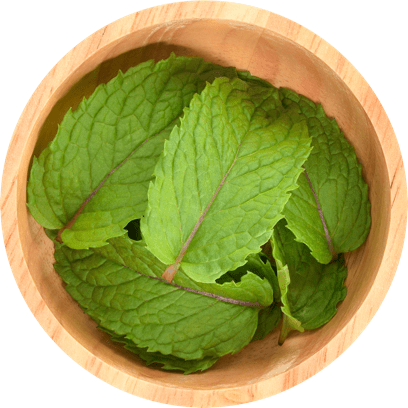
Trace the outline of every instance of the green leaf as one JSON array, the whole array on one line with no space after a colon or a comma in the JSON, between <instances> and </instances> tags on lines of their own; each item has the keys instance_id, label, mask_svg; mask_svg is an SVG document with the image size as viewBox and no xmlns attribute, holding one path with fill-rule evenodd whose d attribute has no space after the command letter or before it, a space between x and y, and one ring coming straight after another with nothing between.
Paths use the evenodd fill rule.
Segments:
<instances>
[{"instance_id":1,"label":"green leaf","mask_svg":"<svg viewBox=\"0 0 408 408\"><path fill-rule=\"evenodd\" d=\"M124 236L110 240L107 246L86 250L73 250L64 245L56 244L55 256L56 260L55 269L67 284L66 289L85 311L102 327L132 341L137 347L188 360L195 360L209 357L213 358L238 351L253 339L258 323L258 313L262 308L230 303L181 288L174 284L170 284L158 278L165 268L141 243L133 241ZM256 280L251 280L251 286L242 278L241 286L248 285L247 290L249 297L254 289L254 282L259 282L261 286L264 281L269 285L269 305L273 299L272 289L267 281L252 274ZM234 287L240 283L229 282L230 291L223 289L228 293L234 293Z\"/></svg>"},{"instance_id":2,"label":"green leaf","mask_svg":"<svg viewBox=\"0 0 408 408\"><path fill-rule=\"evenodd\" d=\"M267 81L258 77L254 76L248 71L237 71L237 76L242 80L252 85L256 85L261 86L266 88L270 88L277 89L271 84Z\"/></svg>"},{"instance_id":3,"label":"green leaf","mask_svg":"<svg viewBox=\"0 0 408 408\"><path fill-rule=\"evenodd\" d=\"M284 318L281 334L281 344L291 330L301 331L315 329L330 321L337 311L337 304L345 298L347 291L344 283L347 273L343 255L339 256L338 260L328 265L320 264L311 256L309 248L301 243L296 242L293 234L287 227L284 219L275 226L272 238L273 253L278 269L278 278L281 289Z\"/></svg>"},{"instance_id":4,"label":"green leaf","mask_svg":"<svg viewBox=\"0 0 408 408\"><path fill-rule=\"evenodd\" d=\"M146 365L148 366L152 364L160 364L162 369L167 370L174 370L183 371L184 374L190 374L199 371L204 371L211 367L219 359L216 357L207 357L197 360L186 360L170 355L165 355L158 352L151 352L147 351L147 348L142 348L138 347L130 340L123 336L118 336L114 333L101 327L98 328L110 334L113 341L123 343L125 348L138 356L145 361Z\"/></svg>"},{"instance_id":5,"label":"green leaf","mask_svg":"<svg viewBox=\"0 0 408 408\"><path fill-rule=\"evenodd\" d=\"M185 274L181 269L172 283L186 290L197 291L204 293L211 297L223 298L227 301L232 302L237 301L236 304L244 302L256 306L269 306L278 295L274 293L276 287L274 281L272 284L266 272L262 274L254 273L249 268L238 280L222 283L207 283L195 282ZM131 265L142 273L150 275L151 270L154 272L154 276L160 278L166 267L148 251L143 241L133 242L127 238L109 240L109 245L100 250L95 247L94 252L100 253L105 257L115 262ZM141 257L145 263L150 265L148 269L144 272L145 265L138 262ZM265 265L265 272L269 271Z\"/></svg>"},{"instance_id":6,"label":"green leaf","mask_svg":"<svg viewBox=\"0 0 408 408\"><path fill-rule=\"evenodd\" d=\"M241 266L233 271L228 272L216 280L217 283L222 283L234 281L239 282L243 276L250 272L258 276L263 279L267 279L271 285L273 289L273 297L275 302L279 302L281 297L279 285L276 274L267 258L264 254L261 253L257 254L252 254L248 256L246 265Z\"/></svg>"},{"instance_id":7,"label":"green leaf","mask_svg":"<svg viewBox=\"0 0 408 408\"><path fill-rule=\"evenodd\" d=\"M348 252L357 248L365 241L370 229L371 220L370 215L370 204L368 198L368 187L362 177L362 167L357 158L353 147L349 144L340 130L335 120L328 119L321 105L316 105L306 98L286 89L281 89L282 103L287 109L296 111L307 118L308 129L311 136L313 149L308 159L304 165L306 172L299 177L299 189L293 191L292 195L285 208L284 213L289 228L295 235L297 241L304 243L310 248L312 254L319 262L327 264L340 253ZM319 214L319 205L321 210Z\"/></svg>"},{"instance_id":8,"label":"green leaf","mask_svg":"<svg viewBox=\"0 0 408 408\"><path fill-rule=\"evenodd\" d=\"M251 341L255 341L263 339L266 335L273 331L278 325L282 317L282 313L281 308L279 303L275 303L266 309L262 309L259 313L258 322L258 326L254 336Z\"/></svg>"},{"instance_id":9,"label":"green leaf","mask_svg":"<svg viewBox=\"0 0 408 408\"><path fill-rule=\"evenodd\" d=\"M148 366L155 363L160 364L162 369L167 370L176 370L183 371L184 374L190 374L198 371L202 371L206 370L215 364L218 359L217 357L205 357L201 359L195 360L186 360L170 355L165 355L158 352L148 352L146 348L145 349L139 348L135 346L130 342L124 347L136 354L145 361Z\"/></svg>"},{"instance_id":10,"label":"green leaf","mask_svg":"<svg viewBox=\"0 0 408 408\"><path fill-rule=\"evenodd\" d=\"M217 279L216 283L235 282L239 282L241 278L250 272L264 279L267 279L273 288L273 293L274 303L267 308L260 311L258 318L258 326L255 335L251 341L261 340L269 333L275 329L281 320L282 314L280 306L281 295L278 280L276 274L267 258L264 254L261 253L249 255L246 265L240 267L233 271L228 272Z\"/></svg>"},{"instance_id":11,"label":"green leaf","mask_svg":"<svg viewBox=\"0 0 408 408\"><path fill-rule=\"evenodd\" d=\"M72 248L83 249L105 245L107 239L125 234L124 227L132 220L143 216L147 203L147 191L154 167L163 149L163 144L195 93L201 91L207 82L218 76L236 77L235 68L224 68L193 57L177 57L173 56L157 63L151 60L129 69L125 74L121 73L108 83L98 86L89 99L84 99L75 111L68 111L60 125L56 136L49 146L34 160L28 184L28 206L36 221L47 228L59 230L59 239Z\"/></svg>"},{"instance_id":12,"label":"green leaf","mask_svg":"<svg viewBox=\"0 0 408 408\"><path fill-rule=\"evenodd\" d=\"M278 270L278 279L280 287L281 295L281 301L282 305L281 309L283 313L283 320L279 340L279 344L282 345L290 331L295 330L300 332L304 332L304 329L302 325L302 322L295 318L292 313L288 296L290 280L290 275L288 266L281 264L277 260Z\"/></svg>"},{"instance_id":13,"label":"green leaf","mask_svg":"<svg viewBox=\"0 0 408 408\"><path fill-rule=\"evenodd\" d=\"M272 108L281 109L275 89L249 85L238 79L218 78L199 95L194 97L179 126L174 128L154 171L156 178L149 188L149 196L146 214L141 223L142 234L150 251L169 267L165 276L170 282L179 268L196 281L213 282L225 273L245 264L248 254L260 252L262 246L270 237L273 226L282 216L281 212L289 197L288 192L294 189L303 164L310 152L307 128L305 122L293 123L289 116L283 115L276 119Z\"/></svg>"}]
</instances>

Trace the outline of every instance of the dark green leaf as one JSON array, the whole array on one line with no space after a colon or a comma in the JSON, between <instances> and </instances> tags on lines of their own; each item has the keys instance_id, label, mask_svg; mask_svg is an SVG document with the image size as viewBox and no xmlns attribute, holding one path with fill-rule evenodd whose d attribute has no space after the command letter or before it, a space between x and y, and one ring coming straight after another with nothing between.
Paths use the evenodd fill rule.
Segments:
<instances>
[{"instance_id":1,"label":"dark green leaf","mask_svg":"<svg viewBox=\"0 0 408 408\"><path fill-rule=\"evenodd\" d=\"M351 251L357 248L365 241L370 229L371 220L370 215L370 204L368 198L368 188L362 177L362 168L357 158L353 147L349 144L340 130L335 120L328 119L321 105L316 105L306 98L286 89L281 89L283 104L290 111L295 111L307 118L308 129L311 136L313 149L308 159L304 165L306 172L299 177L299 188L293 191L284 211L285 217L288 223L288 228L295 234L297 241L305 243L310 249L312 254L319 262L327 264L339 254Z\"/></svg>"},{"instance_id":2,"label":"dark green leaf","mask_svg":"<svg viewBox=\"0 0 408 408\"><path fill-rule=\"evenodd\" d=\"M281 343L285 339L289 331L293 330L316 329L329 321L337 313L337 304L345 298L347 292L344 283L347 273L343 255L340 255L338 260L328 265L319 264L311 255L308 247L301 243L295 241L293 233L286 226L283 219L275 227L272 237L273 254L278 268L278 279L281 288L284 318L281 336Z\"/></svg>"}]
</instances>

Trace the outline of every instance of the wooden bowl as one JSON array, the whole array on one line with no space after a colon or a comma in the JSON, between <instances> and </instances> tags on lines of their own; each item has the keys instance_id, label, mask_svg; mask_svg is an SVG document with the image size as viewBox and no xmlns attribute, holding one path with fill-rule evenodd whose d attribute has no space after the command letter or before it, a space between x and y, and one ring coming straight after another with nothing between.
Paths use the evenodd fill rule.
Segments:
<instances>
[{"instance_id":1,"label":"wooden bowl","mask_svg":"<svg viewBox=\"0 0 408 408\"><path fill-rule=\"evenodd\" d=\"M378 309L392 281L401 253L406 226L407 202L405 174L398 144L386 114L370 87L350 63L326 42L306 29L282 17L253 7L223 2L189 2L169 4L142 11L118 20L93 34L68 53L45 78L33 95L21 116L9 148L3 175L1 204L3 232L8 257L17 283L30 309L51 338L71 357L90 372L107 382L130 393L155 401L184 406L225 406L258 400L290 388L315 374L339 356L360 334ZM26 182L33 154L38 155L55 135L58 124L69 107L75 108L83 97L89 96L97 85L114 77L119 69L123 70L151 58L158 60L169 56L172 51L179 55L195 55L223 65L232 65L266 79L275 85L288 87L323 105L329 116L335 117L362 162L372 205L372 227L367 241L361 248L346 257L349 270L347 279L348 295L334 319L321 329L297 335L293 333L282 347L277 346L277 332L248 346L236 355L224 357L205 373L186 376L146 367L141 360L112 342L66 293L61 280L53 269L53 245L26 209Z\"/></svg>"}]
</instances>

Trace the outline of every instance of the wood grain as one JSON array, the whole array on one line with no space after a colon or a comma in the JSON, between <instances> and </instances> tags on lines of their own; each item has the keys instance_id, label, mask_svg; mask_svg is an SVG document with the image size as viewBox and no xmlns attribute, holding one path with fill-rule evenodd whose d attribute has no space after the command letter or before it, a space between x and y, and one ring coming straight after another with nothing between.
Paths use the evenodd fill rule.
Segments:
<instances>
[{"instance_id":1,"label":"wood grain","mask_svg":"<svg viewBox=\"0 0 408 408\"><path fill-rule=\"evenodd\" d=\"M4 241L14 276L29 307L44 329L65 352L94 375L125 391L154 401L184 406L225 406L258 400L286 390L315 374L335 359L357 338L378 309L392 281L401 253L406 226L407 198L405 175L399 147L390 123L380 103L366 82L351 64L325 41L299 25L269 12L248 6L218 2L190 2L164 5L133 14L108 25L83 41L62 59L43 80L24 109L11 141L4 169L1 196L1 211ZM282 348L277 346L277 333L273 333L263 340L251 344L235 355L222 358L211 370L199 375L185 376L145 367L138 358L110 341L108 336L96 329L96 324L86 316L64 290L61 280L53 269L53 246L26 209L26 180L33 154L38 155L54 136L58 124L69 107L76 107L82 98L91 94L97 85L114 77L119 69L125 70L131 66L151 58L160 59L168 57L173 50L176 54L201 56L210 61L246 69L278 86L286 86L322 104L327 113L335 118L355 149L364 169L364 176L369 184L373 223L369 237L365 245L346 257L350 275L347 279L348 295L335 318L321 329L290 337Z\"/></svg>"}]
</instances>

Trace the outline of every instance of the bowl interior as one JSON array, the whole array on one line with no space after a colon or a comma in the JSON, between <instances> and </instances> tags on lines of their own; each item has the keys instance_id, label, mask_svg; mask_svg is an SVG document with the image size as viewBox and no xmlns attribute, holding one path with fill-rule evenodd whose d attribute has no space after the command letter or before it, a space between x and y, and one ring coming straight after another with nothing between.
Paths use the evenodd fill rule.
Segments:
<instances>
[{"instance_id":1,"label":"bowl interior","mask_svg":"<svg viewBox=\"0 0 408 408\"><path fill-rule=\"evenodd\" d=\"M89 58L62 83L58 85L34 126L25 149L18 177L18 225L24 256L37 288L48 307L61 324L80 345L105 362L128 375L164 385L202 389L233 388L267 379L296 368L303 362L320 350L349 323L364 300L374 281L383 255L388 232L390 216L390 193L387 168L379 141L372 125L360 103L338 75L321 60L299 45L269 30L232 21L199 19L176 21L136 31L104 46ZM178 373L169 373L146 367L139 358L110 341L109 336L96 329L96 325L66 293L61 280L53 269L53 246L26 209L26 183L32 155L38 155L56 134L57 126L68 109L75 108L83 97L89 96L98 85L116 76L119 69L125 71L130 67L151 58L158 60L168 57L171 51L179 55L201 56L209 61L246 70L269 81L276 86L288 87L316 102L321 102L328 115L335 118L348 139L352 143L363 166L363 176L368 183L372 210L372 227L368 239L364 245L346 257L349 272L347 279L348 294L334 319L321 329L301 334L291 334L283 346L277 344L277 329L261 341L254 342L235 355L222 357L208 372L186 376ZM339 57L338 64L342 64L343 58Z\"/></svg>"}]
</instances>

